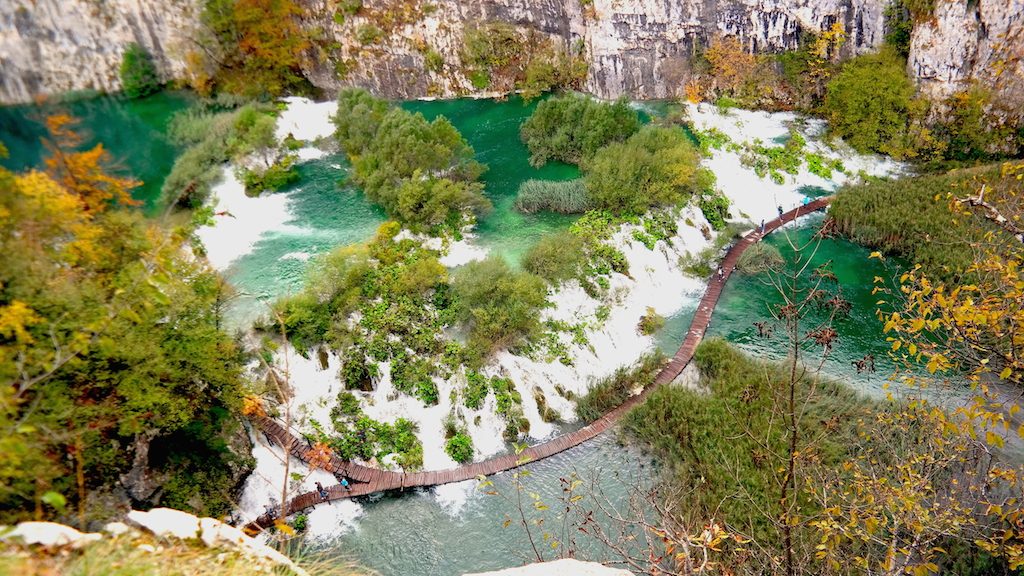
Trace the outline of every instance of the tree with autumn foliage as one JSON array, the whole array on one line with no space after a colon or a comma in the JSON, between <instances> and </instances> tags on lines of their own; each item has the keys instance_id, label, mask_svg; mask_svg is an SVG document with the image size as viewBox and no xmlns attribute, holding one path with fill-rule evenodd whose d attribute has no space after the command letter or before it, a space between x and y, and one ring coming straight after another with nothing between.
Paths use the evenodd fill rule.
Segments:
<instances>
[{"instance_id":1,"label":"tree with autumn foliage","mask_svg":"<svg viewBox=\"0 0 1024 576\"><path fill-rule=\"evenodd\" d=\"M163 504L215 515L227 510L233 496L231 469L243 468L244 455L232 453L220 436L231 428L240 400L243 358L239 346L218 327L225 284L207 265L184 253L187 231L166 229L127 207L135 181L112 176L103 146L77 152L81 140L68 117L52 117L45 170L16 174L0 169L0 271L0 445L4 455L0 470L0 521L54 517L74 520L79 526L117 512L110 507L111 495L130 507Z\"/></svg>"},{"instance_id":2,"label":"tree with autumn foliage","mask_svg":"<svg viewBox=\"0 0 1024 576\"><path fill-rule=\"evenodd\" d=\"M863 422L855 458L819 484L815 493L827 514L815 524L821 536L817 554L833 573L844 573L851 561L860 569L878 574L931 574L962 560L949 552L951 547L977 551L1015 571L1024 565L1024 476L1005 449L1024 438L1024 425L1020 425L1021 389L1024 379L1024 275L1020 270L1024 253L1020 208L1024 162L1005 163L996 182L979 175L971 191L958 188L946 195L953 214L975 211L994 226L974 245L975 261L955 277L964 279L954 285L935 279L919 265L902 274L895 289L888 288L883 278L877 278L881 321L894 357L910 368L900 381L912 396L894 401L870 422ZM970 398L959 404L937 405L929 401L928 391L943 388L947 382L968 384ZM958 573L972 568L960 565Z\"/></svg>"},{"instance_id":3,"label":"tree with autumn foliage","mask_svg":"<svg viewBox=\"0 0 1024 576\"><path fill-rule=\"evenodd\" d=\"M295 0L206 0L200 18L202 25L195 43L201 48L191 52L190 64L193 69L192 78L201 85L197 87L209 91L210 78L220 88L228 92L255 97L279 96L288 93L309 91L310 85L303 73L303 65L311 47L310 36L299 21L304 11Z\"/></svg>"}]
</instances>

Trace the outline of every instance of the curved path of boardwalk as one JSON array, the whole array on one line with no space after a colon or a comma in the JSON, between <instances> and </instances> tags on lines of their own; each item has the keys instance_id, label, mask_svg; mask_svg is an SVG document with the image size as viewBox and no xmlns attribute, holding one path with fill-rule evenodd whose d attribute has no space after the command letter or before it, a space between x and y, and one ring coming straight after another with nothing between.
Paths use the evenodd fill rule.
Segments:
<instances>
[{"instance_id":1,"label":"curved path of boardwalk","mask_svg":"<svg viewBox=\"0 0 1024 576\"><path fill-rule=\"evenodd\" d=\"M756 229L731 246L720 264L722 275L713 274L703 295L682 345L657 376L654 383L599 419L580 429L527 448L519 454L507 454L454 469L410 473L396 472L367 467L332 456L329 462L320 462L318 467L350 480L350 489L337 485L326 488L328 501L360 496L382 491L438 485L468 480L509 470L523 464L552 456L593 438L610 428L628 411L643 402L657 386L669 383L676 379L691 359L706 330L725 283L733 271L741 254L765 235L787 223L826 207L833 197L823 197L785 213L766 224L764 234ZM291 433L275 420L264 416L251 419L270 440L287 449L290 454L306 463L315 459L308 444ZM315 491L298 495L288 502L287 515L298 513L325 500ZM247 525L247 529L256 530L273 524L277 514L265 514Z\"/></svg>"}]
</instances>

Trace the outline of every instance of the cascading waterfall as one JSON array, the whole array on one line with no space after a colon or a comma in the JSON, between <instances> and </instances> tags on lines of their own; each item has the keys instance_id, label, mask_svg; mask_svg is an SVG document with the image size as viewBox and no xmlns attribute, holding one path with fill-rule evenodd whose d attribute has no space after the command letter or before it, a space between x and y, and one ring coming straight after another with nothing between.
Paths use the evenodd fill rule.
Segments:
<instances>
[{"instance_id":1,"label":"cascading waterfall","mask_svg":"<svg viewBox=\"0 0 1024 576\"><path fill-rule=\"evenodd\" d=\"M697 254L711 244L706 220L697 208L690 207L677 213L678 234L668 243L659 240L652 251L631 236L636 226L627 225L614 234L611 242L623 252L629 264L630 277L613 273L609 290L613 303L604 322L594 320L601 302L589 297L575 281L553 291L545 317L572 323L587 322L588 345L568 344L571 365L540 361L502 351L483 371L488 376L510 377L521 397L524 416L530 422L529 442L537 442L558 433L561 428L543 420L533 395L536 388L543 393L546 403L567 422L575 421L574 406L558 389L583 395L592 381L632 363L655 346L655 337L638 334L637 325L649 306L665 317L693 307L702 293L705 281L683 274L680 259ZM794 114L731 110L724 114L707 104L687 108L695 130L717 129L738 145L758 139L767 143L785 138L794 126L807 140L806 149L830 158L841 158L847 169L826 179L803 168L780 184L759 176L743 163L738 147L712 150L702 164L716 173L718 189L730 200L733 219L752 225L776 217L778 205L787 210L801 203L808 186L831 191L862 170L875 176L896 173L900 167L887 159L855 155L842 148L838 152L821 141L822 123L798 119ZM480 411L452 405L452 392L464 383L461 373L446 381L438 379L439 403L428 407L418 399L395 392L390 380L390 365L381 364L381 376L374 391L360 395L363 410L370 418L391 424L400 417L416 422L423 446L425 470L445 469L457 465L444 451L444 421L454 409L474 441L475 461L503 452L507 447L501 436L505 423L495 412L495 398L490 394ZM215 226L199 231L215 267L231 272L240 259L276 235L303 229L304 222L295 222L295 191L248 198L228 169L224 182L215 189L216 212L228 212L235 218L217 218ZM318 358L305 359L285 345L277 352L277 364L283 365L287 355L288 379L294 394L292 405L295 426L307 430L311 418L330 430L329 412L342 386L338 379L339 359L330 353L325 369ZM289 135L309 143L330 136L334 103L317 103L291 97L278 123L278 136ZM261 499L274 498L275 467L282 468L280 458L264 453L246 490L242 513L262 512ZM333 513L318 510L310 515L311 534L329 533L340 525L351 526L362 510L348 502ZM488 250L471 235L449 246L442 262L450 267L483 257ZM474 488L471 483L435 488L436 498L449 513L459 514ZM320 151L307 147L300 150L300 157L323 162ZM285 253L282 257L302 261L311 255L309 251ZM267 279L266 295L274 298L272 279ZM321 245L321 253L333 246Z\"/></svg>"}]
</instances>

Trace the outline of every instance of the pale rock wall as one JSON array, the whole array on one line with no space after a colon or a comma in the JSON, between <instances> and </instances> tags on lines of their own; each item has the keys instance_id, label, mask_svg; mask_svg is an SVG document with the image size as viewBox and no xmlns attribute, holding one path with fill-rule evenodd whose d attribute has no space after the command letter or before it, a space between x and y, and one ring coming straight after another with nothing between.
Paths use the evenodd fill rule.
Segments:
<instances>
[{"instance_id":1,"label":"pale rock wall","mask_svg":"<svg viewBox=\"0 0 1024 576\"><path fill-rule=\"evenodd\" d=\"M915 26L908 65L924 93L935 99L942 99L959 90L966 89L974 78L994 89L996 100L1012 106L1021 106L1024 101L1024 0L965 0L957 1L939 0L934 18ZM1006 66L997 65L1001 60Z\"/></svg>"},{"instance_id":2,"label":"pale rock wall","mask_svg":"<svg viewBox=\"0 0 1024 576\"><path fill-rule=\"evenodd\" d=\"M115 91L120 88L119 69L122 55L128 44L134 41L150 51L161 74L166 78L183 76L185 43L197 17L199 0L2 0L0 4L0 103L28 102L39 96L75 90Z\"/></svg>"},{"instance_id":3,"label":"pale rock wall","mask_svg":"<svg viewBox=\"0 0 1024 576\"><path fill-rule=\"evenodd\" d=\"M884 11L890 0L594 0L588 4L573 0L367 0L360 15L337 22L335 0L298 0L306 10L305 24L322 32L306 74L328 97L344 86L362 86L389 99L472 94L461 60L464 29L476 22L498 20L538 31L566 48L581 43L590 68L584 89L600 97L662 98L677 95L689 74L688 56L716 34L736 35L751 51L776 52L796 47L802 30L817 32L841 21L850 36L844 48L847 56L874 50L884 41ZM119 86L118 68L124 47L133 40L151 50L164 77L182 77L186 52L200 48L192 42L201 0L8 0L0 3L0 103L23 102L40 95L80 89L116 90ZM939 0L935 17L914 29L909 68L927 94L940 98L963 87L971 78L986 77L996 60L1024 54L1024 0ZM1024 74L1018 59L1003 73L1004 95L1019 103L1024 100ZM363 46L356 38L361 27L390 20L383 38ZM425 55L429 49L440 53L445 63L440 71L425 70ZM400 9L414 12L411 18L394 18Z\"/></svg>"}]
</instances>

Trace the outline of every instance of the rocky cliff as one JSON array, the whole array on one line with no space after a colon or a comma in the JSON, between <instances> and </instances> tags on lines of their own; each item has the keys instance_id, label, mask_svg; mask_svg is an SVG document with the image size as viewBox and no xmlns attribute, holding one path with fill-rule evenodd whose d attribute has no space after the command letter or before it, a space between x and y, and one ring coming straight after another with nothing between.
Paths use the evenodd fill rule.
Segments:
<instances>
[{"instance_id":1,"label":"rocky cliff","mask_svg":"<svg viewBox=\"0 0 1024 576\"><path fill-rule=\"evenodd\" d=\"M994 89L996 99L1009 107L1024 105L1024 0L973 0L975 1L938 2L934 17L915 27L908 64L912 75L916 78L923 92L935 98L942 98L969 85L975 79Z\"/></svg>"},{"instance_id":2,"label":"rocky cliff","mask_svg":"<svg viewBox=\"0 0 1024 576\"><path fill-rule=\"evenodd\" d=\"M450 96L474 91L461 63L464 30L478 22L498 20L539 32L564 47L580 49L590 65L585 90L601 97L661 98L675 95L687 76L689 57L695 48L717 34L737 36L751 51L774 52L795 48L802 31L818 32L840 21L850 36L844 48L848 55L872 50L883 42L887 0L429 0L365 0L357 15L344 16L336 0L299 0L306 10L306 25L321 35L306 71L312 82L329 94L343 86L358 84L387 97ZM116 90L119 85L117 70L124 47L134 41L150 50L167 79L182 76L187 52L203 49L192 40L200 0L12 0L0 3L0 102L22 102L43 95L78 89ZM999 62L1006 62L1001 77L1008 97L1022 100L1024 73L1019 57L1024 53L1024 0L939 0L934 16L914 28L909 67L928 95L943 96L960 89L973 78L988 78ZM443 61L428 67L427 55L438 54Z\"/></svg>"},{"instance_id":3,"label":"rocky cliff","mask_svg":"<svg viewBox=\"0 0 1024 576\"><path fill-rule=\"evenodd\" d=\"M75 90L90 89L112 91L120 88L119 68L123 52L130 43L135 42L149 50L165 78L180 76L184 70L184 49L198 13L198 0L4 0L0 5L0 103L28 102L40 96Z\"/></svg>"}]
</instances>

